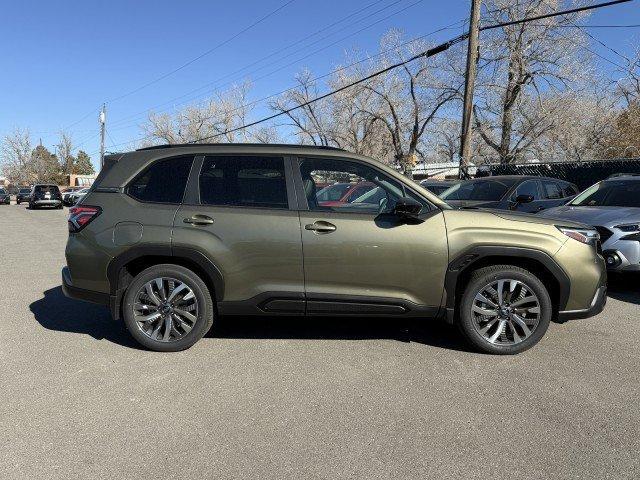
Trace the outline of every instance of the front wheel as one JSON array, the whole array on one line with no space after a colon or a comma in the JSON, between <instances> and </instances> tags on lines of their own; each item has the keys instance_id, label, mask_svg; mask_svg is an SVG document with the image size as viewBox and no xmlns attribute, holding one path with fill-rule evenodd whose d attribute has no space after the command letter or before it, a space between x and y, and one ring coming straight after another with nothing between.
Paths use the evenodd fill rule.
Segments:
<instances>
[{"instance_id":1,"label":"front wheel","mask_svg":"<svg viewBox=\"0 0 640 480\"><path fill-rule=\"evenodd\" d=\"M538 343L548 328L553 312L552 304L548 291L540 279L530 272L522 268L510 265L498 265L483 268L474 272L463 294L460 305L460 329L469 342L480 351L495 354L515 354L524 351Z\"/></svg>"},{"instance_id":2,"label":"front wheel","mask_svg":"<svg viewBox=\"0 0 640 480\"><path fill-rule=\"evenodd\" d=\"M205 335L213 324L214 308L208 288L200 277L186 267L170 264L163 264L148 268L137 275L127 289L123 304L123 315L126 326L134 338L142 345L152 350L164 352L174 352L189 348Z\"/></svg>"}]
</instances>

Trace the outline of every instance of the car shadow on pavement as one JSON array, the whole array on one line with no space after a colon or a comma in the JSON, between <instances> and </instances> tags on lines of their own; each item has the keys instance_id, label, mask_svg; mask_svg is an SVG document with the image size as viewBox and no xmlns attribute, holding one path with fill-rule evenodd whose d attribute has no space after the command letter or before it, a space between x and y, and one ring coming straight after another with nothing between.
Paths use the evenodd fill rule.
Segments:
<instances>
[{"instance_id":1,"label":"car shadow on pavement","mask_svg":"<svg viewBox=\"0 0 640 480\"><path fill-rule=\"evenodd\" d=\"M640 273L634 272L630 272L628 273L610 273L608 276L608 281L607 296L624 302L640 305Z\"/></svg>"},{"instance_id":2,"label":"car shadow on pavement","mask_svg":"<svg viewBox=\"0 0 640 480\"><path fill-rule=\"evenodd\" d=\"M106 340L124 346L137 349L142 349L131 337L123 323L113 321L108 310L105 306L74 300L66 297L60 286L45 291L42 298L30 304L30 309L37 321L46 329L56 331L88 335L97 340Z\"/></svg>"},{"instance_id":3,"label":"car shadow on pavement","mask_svg":"<svg viewBox=\"0 0 640 480\"><path fill-rule=\"evenodd\" d=\"M467 352L473 352L465 343L455 328L440 320L431 319L387 317L368 318L352 317L313 317L293 316L279 317L249 316L245 317L225 316L217 319L213 327L206 337L213 338L244 339L291 339L358 340L389 339L407 343L413 342L436 347Z\"/></svg>"},{"instance_id":4,"label":"car shadow on pavement","mask_svg":"<svg viewBox=\"0 0 640 480\"><path fill-rule=\"evenodd\" d=\"M464 342L456 329L443 321L431 319L404 319L396 317L363 318L355 317L314 317L292 316L284 317L262 316L229 316L216 319L214 326L205 338L251 339L301 339L356 340L389 339L407 343L413 342L436 347L467 352L472 351ZM125 347L144 349L132 339L123 322L113 321L106 307L67 298L60 287L55 287L44 292L44 297L30 304L30 308L35 318L44 328L55 331L88 335L97 340L106 340Z\"/></svg>"}]
</instances>

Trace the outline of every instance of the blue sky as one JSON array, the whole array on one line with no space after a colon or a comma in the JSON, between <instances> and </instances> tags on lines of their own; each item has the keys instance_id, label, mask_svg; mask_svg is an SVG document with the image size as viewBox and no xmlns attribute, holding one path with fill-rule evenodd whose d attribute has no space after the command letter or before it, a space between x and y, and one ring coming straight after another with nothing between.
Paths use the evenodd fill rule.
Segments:
<instances>
[{"instance_id":1,"label":"blue sky","mask_svg":"<svg viewBox=\"0 0 640 480\"><path fill-rule=\"evenodd\" d=\"M306 66L318 75L326 73L343 60L345 51L355 49L365 52L375 52L381 35L392 28L401 28L408 37L419 36L468 16L468 0L398 0L295 0L272 16L231 41L178 72L125 98L119 97L171 71L233 36L260 18L284 4L286 0L206 1L73 1L57 2L1 0L0 37L0 137L17 127L29 128L35 140L42 138L44 145L53 146L60 130L67 127L77 144L91 154L95 164L99 145L97 116L100 105L107 101L107 149L115 150L119 145L142 135L137 125L145 119L144 115L131 117L209 83L215 87L231 80L255 79L289 63L294 64L253 83L251 98L260 98L291 86L294 74ZM640 24L640 5L637 1L596 11L587 24ZM621 53L629 53L640 38L640 29L594 29L589 32ZM215 81L362 9L362 12L295 47L219 82ZM620 61L613 52L594 42L592 49L613 61ZM439 33L433 40L443 40L461 32L457 29ZM602 68L613 68L601 60Z\"/></svg>"}]
</instances>

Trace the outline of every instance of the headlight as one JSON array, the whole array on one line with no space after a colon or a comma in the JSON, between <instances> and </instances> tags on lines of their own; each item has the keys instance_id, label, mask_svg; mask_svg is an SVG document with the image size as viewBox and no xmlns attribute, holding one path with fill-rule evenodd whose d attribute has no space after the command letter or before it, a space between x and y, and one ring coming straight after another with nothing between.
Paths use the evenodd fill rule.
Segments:
<instances>
[{"instance_id":1,"label":"headlight","mask_svg":"<svg viewBox=\"0 0 640 480\"><path fill-rule=\"evenodd\" d=\"M560 231L569 237L574 239L582 243L591 245L595 246L600 237L599 233L595 230L589 229L583 229L567 227L560 226L556 226Z\"/></svg>"},{"instance_id":2,"label":"headlight","mask_svg":"<svg viewBox=\"0 0 640 480\"><path fill-rule=\"evenodd\" d=\"M623 224L613 227L620 230L624 232L636 232L640 231L640 225L638 224Z\"/></svg>"}]
</instances>

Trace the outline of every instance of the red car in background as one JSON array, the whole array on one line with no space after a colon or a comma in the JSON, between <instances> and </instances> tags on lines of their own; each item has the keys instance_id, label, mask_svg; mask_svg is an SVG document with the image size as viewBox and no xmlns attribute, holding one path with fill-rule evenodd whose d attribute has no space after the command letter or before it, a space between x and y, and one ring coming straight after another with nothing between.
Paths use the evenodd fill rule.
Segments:
<instances>
[{"instance_id":1,"label":"red car in background","mask_svg":"<svg viewBox=\"0 0 640 480\"><path fill-rule=\"evenodd\" d=\"M319 205L326 207L334 207L353 202L356 199L374 188L376 185L371 182L360 182L358 183L336 183L325 187L318 191L316 197Z\"/></svg>"}]
</instances>

